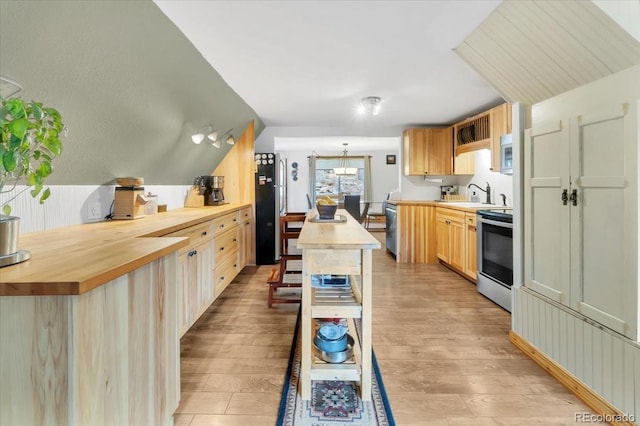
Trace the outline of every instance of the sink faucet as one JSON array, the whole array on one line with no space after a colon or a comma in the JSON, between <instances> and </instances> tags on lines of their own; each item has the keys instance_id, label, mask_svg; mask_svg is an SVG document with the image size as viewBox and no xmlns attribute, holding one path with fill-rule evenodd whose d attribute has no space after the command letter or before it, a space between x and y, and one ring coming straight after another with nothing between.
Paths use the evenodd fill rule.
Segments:
<instances>
[{"instance_id":1,"label":"sink faucet","mask_svg":"<svg viewBox=\"0 0 640 426\"><path fill-rule=\"evenodd\" d=\"M486 189L484 189L478 186L477 184L473 183L469 184L467 188L471 188L471 186L474 186L480 190L486 193L486 199L485 204L491 204L491 188L488 182L487 183Z\"/></svg>"}]
</instances>

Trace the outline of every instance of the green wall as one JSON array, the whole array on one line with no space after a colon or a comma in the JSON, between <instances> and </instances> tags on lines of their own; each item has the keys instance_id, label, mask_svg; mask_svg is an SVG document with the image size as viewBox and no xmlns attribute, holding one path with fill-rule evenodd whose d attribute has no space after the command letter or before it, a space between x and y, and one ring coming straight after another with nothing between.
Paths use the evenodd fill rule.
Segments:
<instances>
[{"instance_id":1,"label":"green wall","mask_svg":"<svg viewBox=\"0 0 640 426\"><path fill-rule=\"evenodd\" d=\"M146 184L191 184L195 175L210 174L231 147L225 144L218 150L205 142L194 146L189 136L203 124L213 124L221 133L232 127L235 138L239 137L251 120L256 120L256 136L265 128L258 116L225 82L167 17L150 1L14 1L0 0L0 74L18 82L24 87L23 98L41 101L59 109L69 130L62 157L55 162L50 184L95 184L112 183L117 176L143 176Z\"/></svg>"}]
</instances>

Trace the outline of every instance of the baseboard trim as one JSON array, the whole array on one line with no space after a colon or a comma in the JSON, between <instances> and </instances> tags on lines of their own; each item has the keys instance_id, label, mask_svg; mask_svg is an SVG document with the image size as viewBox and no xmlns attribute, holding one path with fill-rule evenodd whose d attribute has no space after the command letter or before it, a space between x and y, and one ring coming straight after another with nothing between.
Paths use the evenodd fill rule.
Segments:
<instances>
[{"instance_id":1,"label":"baseboard trim","mask_svg":"<svg viewBox=\"0 0 640 426\"><path fill-rule=\"evenodd\" d=\"M628 421L615 421L616 418L625 419L630 416L621 412L617 409L564 368L548 357L524 339L514 331L510 331L509 336L510 342L528 356L541 367L568 389L572 392L596 413L604 416L608 419L614 419L608 422L613 425L637 425L636 423Z\"/></svg>"}]
</instances>

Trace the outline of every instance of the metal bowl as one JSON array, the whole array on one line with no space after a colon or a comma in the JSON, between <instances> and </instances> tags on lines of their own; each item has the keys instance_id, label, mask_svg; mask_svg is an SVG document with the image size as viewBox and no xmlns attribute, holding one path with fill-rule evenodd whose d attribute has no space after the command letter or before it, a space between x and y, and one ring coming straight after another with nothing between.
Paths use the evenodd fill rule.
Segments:
<instances>
[{"instance_id":1,"label":"metal bowl","mask_svg":"<svg viewBox=\"0 0 640 426\"><path fill-rule=\"evenodd\" d=\"M334 352L327 352L322 350L314 343L314 348L318 356L324 361L328 363L340 363L344 362L348 360L352 357L353 353L353 348L355 341L351 335L347 334L347 347L344 351Z\"/></svg>"},{"instance_id":2,"label":"metal bowl","mask_svg":"<svg viewBox=\"0 0 640 426\"><path fill-rule=\"evenodd\" d=\"M314 345L321 350L329 353L340 352L346 350L348 346L348 339L346 334L337 339L327 339L319 334L314 337Z\"/></svg>"}]
</instances>

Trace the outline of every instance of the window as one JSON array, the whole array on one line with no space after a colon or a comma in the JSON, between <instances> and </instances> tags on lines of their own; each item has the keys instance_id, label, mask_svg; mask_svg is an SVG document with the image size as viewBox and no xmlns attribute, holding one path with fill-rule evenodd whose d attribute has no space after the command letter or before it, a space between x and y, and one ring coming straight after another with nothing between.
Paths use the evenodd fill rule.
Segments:
<instances>
[{"instance_id":1,"label":"window","mask_svg":"<svg viewBox=\"0 0 640 426\"><path fill-rule=\"evenodd\" d=\"M334 171L334 167L340 167L340 158L336 157L325 158L317 157L315 160L315 174L313 170L312 171L314 178L314 198L316 199L320 196L327 195L333 198L337 201L341 200L344 194L359 195L364 199L365 193L365 157L349 157L349 166L357 168L357 173L354 175L336 175Z\"/></svg>"}]
</instances>

